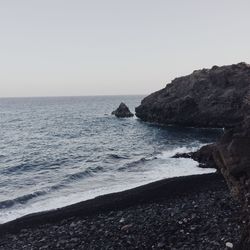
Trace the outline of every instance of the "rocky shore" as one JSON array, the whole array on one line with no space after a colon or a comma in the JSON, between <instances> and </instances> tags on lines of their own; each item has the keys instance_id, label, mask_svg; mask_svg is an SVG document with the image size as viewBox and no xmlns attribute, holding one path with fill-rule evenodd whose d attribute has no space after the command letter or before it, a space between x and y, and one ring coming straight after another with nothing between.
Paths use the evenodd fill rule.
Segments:
<instances>
[{"instance_id":1,"label":"rocky shore","mask_svg":"<svg viewBox=\"0 0 250 250\"><path fill-rule=\"evenodd\" d=\"M156 182L130 190L114 194L107 195L88 201L57 210L29 216L0 226L0 248L5 250L12 249L229 249L237 244L240 235L239 220L239 205L231 198L225 182L221 176L217 174L202 175L174 178Z\"/></svg>"},{"instance_id":2,"label":"rocky shore","mask_svg":"<svg viewBox=\"0 0 250 250\"><path fill-rule=\"evenodd\" d=\"M164 180L122 192L103 196L56 210L27 216L5 224L0 225L0 249L170 249L250 249L250 122L250 66L244 62L234 65L198 70L187 76L175 79L163 89L150 95L143 100L140 106L136 108L136 116L145 121L166 124L177 124L181 126L210 127L225 127L225 133L216 143L202 147L199 151L175 156L192 158L200 162L200 167L214 167L218 169L218 174L182 177Z\"/></svg>"},{"instance_id":3,"label":"rocky shore","mask_svg":"<svg viewBox=\"0 0 250 250\"><path fill-rule=\"evenodd\" d=\"M136 116L145 121L167 124L176 124L184 126L205 127L218 127L225 128L225 134L215 144L203 147L197 152L182 155L178 154L174 157L190 157L199 161L201 166L205 167L214 164L218 170L223 174L233 195L241 204L243 208L240 213L243 219L242 227L244 228L239 249L250 249L250 65L245 63L240 63L231 65L219 67L215 66L210 69L195 70L192 74L175 79L163 89L152 94L147 97L142 101L140 106L136 108Z\"/></svg>"},{"instance_id":4,"label":"rocky shore","mask_svg":"<svg viewBox=\"0 0 250 250\"><path fill-rule=\"evenodd\" d=\"M174 79L171 83L167 84L165 88L154 93L143 99L140 106L136 108L136 116L144 121L155 122L163 124L177 124L183 126L206 127L234 127L244 119L245 113L243 108L245 100L249 100L250 92L250 64L242 63L232 65L219 67L215 66L210 69L195 70L192 74Z\"/></svg>"}]
</instances>

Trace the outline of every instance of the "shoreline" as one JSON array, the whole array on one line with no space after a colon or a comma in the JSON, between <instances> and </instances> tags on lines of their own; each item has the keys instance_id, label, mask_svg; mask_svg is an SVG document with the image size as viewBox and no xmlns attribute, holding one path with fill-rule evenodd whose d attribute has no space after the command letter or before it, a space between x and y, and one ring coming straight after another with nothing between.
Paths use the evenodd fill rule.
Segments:
<instances>
[{"instance_id":1,"label":"shoreline","mask_svg":"<svg viewBox=\"0 0 250 250\"><path fill-rule=\"evenodd\" d=\"M240 205L232 199L225 181L220 174L212 174L196 175L166 179L125 191L101 196L91 200L85 201L59 209L26 216L13 221L0 225L0 249L8 250L15 249L121 249L214 249L228 249L227 245L237 246L240 238L239 215Z\"/></svg>"},{"instance_id":2,"label":"shoreline","mask_svg":"<svg viewBox=\"0 0 250 250\"><path fill-rule=\"evenodd\" d=\"M211 173L209 174L204 174L185 176L169 178L157 181L123 191L98 196L95 198L69 205L61 208L34 213L29 214L2 224L0 224L0 235L3 235L7 233L15 233L24 228L31 228L39 225L58 222L58 221L72 217L82 217L99 213L122 209L140 204L149 203L162 198L169 199L178 196L184 196L191 193L196 192L197 188L210 190L208 189L212 182L217 184L224 181L222 175L215 173Z\"/></svg>"}]
</instances>

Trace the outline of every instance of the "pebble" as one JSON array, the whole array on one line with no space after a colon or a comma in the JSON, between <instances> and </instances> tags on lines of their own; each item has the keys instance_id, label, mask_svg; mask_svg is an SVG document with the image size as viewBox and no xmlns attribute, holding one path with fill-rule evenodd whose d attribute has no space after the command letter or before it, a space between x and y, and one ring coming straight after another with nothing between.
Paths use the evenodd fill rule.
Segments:
<instances>
[{"instance_id":1,"label":"pebble","mask_svg":"<svg viewBox=\"0 0 250 250\"><path fill-rule=\"evenodd\" d=\"M159 242L157 245L158 248L163 248L165 245L165 243L163 242Z\"/></svg>"},{"instance_id":2,"label":"pebble","mask_svg":"<svg viewBox=\"0 0 250 250\"><path fill-rule=\"evenodd\" d=\"M128 224L124 226L121 228L121 230L126 231L134 225L132 224Z\"/></svg>"},{"instance_id":3,"label":"pebble","mask_svg":"<svg viewBox=\"0 0 250 250\"><path fill-rule=\"evenodd\" d=\"M123 219L122 217L119 222L122 223L125 221L124 217Z\"/></svg>"},{"instance_id":4,"label":"pebble","mask_svg":"<svg viewBox=\"0 0 250 250\"><path fill-rule=\"evenodd\" d=\"M178 250L181 249L232 249L237 242L229 242L229 239L240 239L240 234L239 221L236 215L239 214L240 207L231 198L226 185L217 187L213 182L208 192L203 190L203 195L194 192L188 195L155 201L150 203L140 204L117 211L111 211L81 218L69 218L57 223L41 225L35 228L22 230L16 234L7 234L0 238L0 250L23 249L68 249L72 250L85 249L174 249ZM217 202L218 200L229 205L227 209L221 209L221 204ZM193 207L197 204L197 208Z\"/></svg>"},{"instance_id":5,"label":"pebble","mask_svg":"<svg viewBox=\"0 0 250 250\"><path fill-rule=\"evenodd\" d=\"M231 248L232 249L233 248L233 244L230 242L226 242L226 246L227 248Z\"/></svg>"}]
</instances>

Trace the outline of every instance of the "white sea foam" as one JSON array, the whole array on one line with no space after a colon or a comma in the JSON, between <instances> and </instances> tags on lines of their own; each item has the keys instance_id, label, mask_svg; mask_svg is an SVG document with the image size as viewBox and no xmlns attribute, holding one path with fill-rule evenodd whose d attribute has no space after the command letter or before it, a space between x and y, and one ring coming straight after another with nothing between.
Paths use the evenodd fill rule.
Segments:
<instances>
[{"instance_id":1,"label":"white sea foam","mask_svg":"<svg viewBox=\"0 0 250 250\"><path fill-rule=\"evenodd\" d=\"M144 168L143 171L117 172L111 174L109 173L105 173L92 180L94 182L99 182L100 184L83 192L80 185L72 190L65 191L61 194L50 196L52 197L42 197L34 202L23 205L19 204L11 208L1 211L0 219L0 223L2 223L13 220L19 217L29 214L52 209L58 208L96 197L100 195L122 191L162 179L197 174L202 174L215 172L215 169L206 168L206 169L196 167L199 164L191 159L179 158L170 158L177 153L183 153L192 151L197 149L199 147L181 147L176 149L165 151L157 155L157 158L152 158Z\"/></svg>"},{"instance_id":2,"label":"white sea foam","mask_svg":"<svg viewBox=\"0 0 250 250\"><path fill-rule=\"evenodd\" d=\"M187 153L196 151L204 145L206 144L198 144L195 146L184 146L168 150L164 151L158 155L159 158L163 158L164 159L172 157L178 153Z\"/></svg>"},{"instance_id":3,"label":"white sea foam","mask_svg":"<svg viewBox=\"0 0 250 250\"><path fill-rule=\"evenodd\" d=\"M117 119L112 116L107 116L121 101L121 96L113 97L81 97L5 99L0 100L0 111L3 115L0 120L1 133L0 142L0 224L31 213L57 208L105 194L124 190L162 179L178 176L207 173L215 170L197 168L197 163L189 159L175 159L170 157L176 154L193 151L201 146L200 142L212 142L219 134L214 130L185 129L172 126L159 126L142 122L135 117L131 119ZM123 96L123 100L132 110L141 102L142 96Z\"/></svg>"}]
</instances>

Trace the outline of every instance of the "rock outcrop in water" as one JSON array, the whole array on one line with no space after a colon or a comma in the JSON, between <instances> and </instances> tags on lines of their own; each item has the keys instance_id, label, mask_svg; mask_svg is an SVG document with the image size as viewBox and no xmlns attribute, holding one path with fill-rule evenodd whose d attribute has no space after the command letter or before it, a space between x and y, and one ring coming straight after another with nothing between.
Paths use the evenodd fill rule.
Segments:
<instances>
[{"instance_id":1,"label":"rock outcrop in water","mask_svg":"<svg viewBox=\"0 0 250 250\"><path fill-rule=\"evenodd\" d=\"M206 69L195 71L190 75L178 78L174 80L163 89L150 95L143 100L141 104L136 110L136 115L143 120L146 121L168 124L178 124L186 126L205 127L223 127L227 128L225 133L217 143L205 147L194 153L184 154L185 157L197 158L200 162L214 162L225 178L233 194L240 202L243 208L242 216L243 230L241 242L238 249L250 249L250 66L244 63L240 63L235 65L219 67L215 66L211 69Z\"/></svg>"},{"instance_id":2,"label":"rock outcrop in water","mask_svg":"<svg viewBox=\"0 0 250 250\"><path fill-rule=\"evenodd\" d=\"M210 69L197 70L188 76L180 77L175 79L163 89L150 95L143 100L140 106L136 108L136 116L145 121L161 123L162 124L177 124L187 126L212 127L233 127L243 119L244 115L242 108L244 99L250 97L250 66L244 63L240 63L235 65L219 67L215 66Z\"/></svg>"},{"instance_id":3,"label":"rock outcrop in water","mask_svg":"<svg viewBox=\"0 0 250 250\"><path fill-rule=\"evenodd\" d=\"M217 168L217 166L213 157L213 154L216 149L216 144L210 144L202 147L197 151L196 152L182 153L178 153L172 157L175 158L190 158L198 162L199 162L199 167L204 168Z\"/></svg>"},{"instance_id":4,"label":"rock outcrop in water","mask_svg":"<svg viewBox=\"0 0 250 250\"><path fill-rule=\"evenodd\" d=\"M134 114L130 112L130 111L126 104L122 102L116 110L112 112L112 115L114 115L119 118L123 118L132 117L134 116Z\"/></svg>"}]
</instances>

